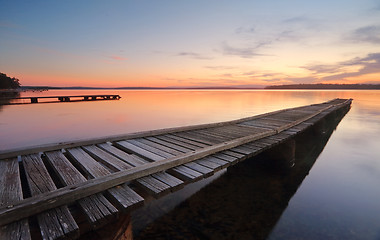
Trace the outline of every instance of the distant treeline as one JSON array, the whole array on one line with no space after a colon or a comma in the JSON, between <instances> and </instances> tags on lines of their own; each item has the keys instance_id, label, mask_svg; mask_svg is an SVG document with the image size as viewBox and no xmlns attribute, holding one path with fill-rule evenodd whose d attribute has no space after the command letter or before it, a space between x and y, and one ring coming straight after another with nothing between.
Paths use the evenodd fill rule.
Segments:
<instances>
[{"instance_id":1,"label":"distant treeline","mask_svg":"<svg viewBox=\"0 0 380 240\"><path fill-rule=\"evenodd\" d=\"M9 77L5 74L0 72L0 89L15 89L20 87L19 79L12 77L14 78Z\"/></svg>"},{"instance_id":2,"label":"distant treeline","mask_svg":"<svg viewBox=\"0 0 380 240\"><path fill-rule=\"evenodd\" d=\"M293 84L289 85L280 85L268 86L264 89L380 89L380 84Z\"/></svg>"}]
</instances>

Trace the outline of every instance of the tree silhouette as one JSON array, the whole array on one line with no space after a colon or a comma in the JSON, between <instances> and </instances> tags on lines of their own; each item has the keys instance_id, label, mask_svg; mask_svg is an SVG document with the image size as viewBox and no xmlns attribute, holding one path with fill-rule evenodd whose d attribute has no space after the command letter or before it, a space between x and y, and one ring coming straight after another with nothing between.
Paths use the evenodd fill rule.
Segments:
<instances>
[{"instance_id":1,"label":"tree silhouette","mask_svg":"<svg viewBox=\"0 0 380 240\"><path fill-rule=\"evenodd\" d=\"M12 77L14 78L9 77L5 74L0 72L0 89L15 89L20 87L19 79Z\"/></svg>"}]
</instances>

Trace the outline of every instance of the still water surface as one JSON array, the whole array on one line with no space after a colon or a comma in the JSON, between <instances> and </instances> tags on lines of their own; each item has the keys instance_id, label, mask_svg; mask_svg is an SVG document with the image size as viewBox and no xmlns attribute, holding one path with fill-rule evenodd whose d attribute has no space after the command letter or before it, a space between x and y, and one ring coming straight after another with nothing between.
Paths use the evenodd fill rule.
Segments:
<instances>
[{"instance_id":1,"label":"still water surface","mask_svg":"<svg viewBox=\"0 0 380 240\"><path fill-rule=\"evenodd\" d=\"M69 141L155 129L231 120L280 109L321 102L335 98L354 98L352 108L340 123L317 158L313 167L289 202L278 221L273 226L268 239L380 239L380 92L371 90L319 91L268 91L264 90L192 91L188 90L148 91L132 91L56 90L44 92L25 92L22 96L78 95L99 93L104 94L118 94L123 97L117 101L78 102L72 103L54 103L0 106L0 150L32 146L56 142Z\"/></svg>"}]
</instances>

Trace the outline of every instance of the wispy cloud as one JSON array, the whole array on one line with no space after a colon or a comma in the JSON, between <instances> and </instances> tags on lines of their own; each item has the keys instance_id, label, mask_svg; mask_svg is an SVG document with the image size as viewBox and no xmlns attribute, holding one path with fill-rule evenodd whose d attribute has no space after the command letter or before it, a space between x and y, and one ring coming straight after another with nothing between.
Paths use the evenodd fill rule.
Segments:
<instances>
[{"instance_id":1,"label":"wispy cloud","mask_svg":"<svg viewBox=\"0 0 380 240\"><path fill-rule=\"evenodd\" d=\"M367 74L380 73L380 53L370 53L365 57L359 58L355 58L347 61L343 61L335 64L325 65L327 64L317 64L301 67L310 71L311 71L313 76L317 76L324 75L319 80L329 81L344 80L351 77L358 77Z\"/></svg>"},{"instance_id":2,"label":"wispy cloud","mask_svg":"<svg viewBox=\"0 0 380 240\"><path fill-rule=\"evenodd\" d=\"M350 34L349 39L349 40L359 42L364 42L376 44L380 44L380 25L369 25L371 26L367 26L359 28L355 30Z\"/></svg>"},{"instance_id":3,"label":"wispy cloud","mask_svg":"<svg viewBox=\"0 0 380 240\"><path fill-rule=\"evenodd\" d=\"M252 26L247 26L249 27L243 26L239 27L235 30L236 35L237 34L252 34L256 32L255 28Z\"/></svg>"},{"instance_id":4,"label":"wispy cloud","mask_svg":"<svg viewBox=\"0 0 380 240\"><path fill-rule=\"evenodd\" d=\"M303 16L298 16L296 17L288 18L282 21L283 23L292 24L297 23L301 23L310 22L311 20L310 18Z\"/></svg>"},{"instance_id":5,"label":"wispy cloud","mask_svg":"<svg viewBox=\"0 0 380 240\"><path fill-rule=\"evenodd\" d=\"M376 73L380 73L380 53L372 53L367 56L368 57L361 58L357 58L338 64L338 68L342 66L357 66L361 67L358 70L349 72L345 72L337 74L331 75L323 78L321 79L329 81L332 80L343 80L347 78L354 77L363 76L361 75Z\"/></svg>"},{"instance_id":6,"label":"wispy cloud","mask_svg":"<svg viewBox=\"0 0 380 240\"><path fill-rule=\"evenodd\" d=\"M193 52L180 52L175 56L189 57L191 58L203 60L212 59L211 57L204 56L204 55Z\"/></svg>"},{"instance_id":7,"label":"wispy cloud","mask_svg":"<svg viewBox=\"0 0 380 240\"><path fill-rule=\"evenodd\" d=\"M205 66L203 67L208 69L215 70L227 70L236 69L236 67L226 66Z\"/></svg>"},{"instance_id":8,"label":"wispy cloud","mask_svg":"<svg viewBox=\"0 0 380 240\"><path fill-rule=\"evenodd\" d=\"M127 60L127 58L120 56L116 55L112 55L107 57L117 61L123 61Z\"/></svg>"},{"instance_id":9,"label":"wispy cloud","mask_svg":"<svg viewBox=\"0 0 380 240\"><path fill-rule=\"evenodd\" d=\"M222 52L224 55L228 55L237 56L243 58L252 58L258 56L264 56L264 54L262 54L258 53L258 50L262 47L269 44L270 43L266 42L258 43L256 46L252 47L233 47L228 44L229 43L223 42L222 47Z\"/></svg>"}]
</instances>

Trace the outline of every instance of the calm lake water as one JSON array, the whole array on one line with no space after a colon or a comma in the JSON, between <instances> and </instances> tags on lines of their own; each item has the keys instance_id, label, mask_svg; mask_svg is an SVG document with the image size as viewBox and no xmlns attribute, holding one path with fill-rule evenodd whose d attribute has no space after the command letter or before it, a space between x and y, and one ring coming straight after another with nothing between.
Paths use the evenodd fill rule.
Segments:
<instances>
[{"instance_id":1,"label":"calm lake water","mask_svg":"<svg viewBox=\"0 0 380 240\"><path fill-rule=\"evenodd\" d=\"M278 239L380 239L380 92L371 90L319 91L308 90L304 91L231 90L225 91L206 90L196 91L189 90L145 91L114 90L104 91L83 90L79 91L58 90L43 92L25 92L22 96L80 95L97 93L104 94L118 94L123 97L117 101L108 101L14 105L0 106L0 150L26 147L57 142L62 142L155 129L231 120L280 109L327 101L333 98L354 98L352 108L339 124L320 151L313 154L315 163L308 174L290 196L280 211L271 211L284 202L269 201L273 208L266 206L261 214L269 217L274 214L279 215L265 228L269 229L263 238ZM200 196L205 195L200 188L216 188L226 186L224 198L211 206L199 202L198 198L180 206L186 214L198 208L226 219L215 221L221 224L211 225L210 218L194 215L193 224L197 230L194 239L225 238L250 239L249 226L263 218L241 213L239 222L247 222L247 229L240 228L240 232L233 235L223 232L229 229L228 224L232 225L236 216L227 213L232 209L224 200L236 193L225 185L232 181L235 186L256 186L244 189L247 195L238 196L241 209L250 208L254 201L248 196L256 196L254 204L258 205L257 198L267 190L267 194L261 199L270 199L271 195L275 196L282 189L279 183L286 178L265 171L244 173L240 179L232 178L233 173L243 171L237 167L205 180L197 187L189 185L184 189L187 193L186 198L193 194ZM170 222L175 226L175 215L162 213L156 221L148 220L153 229L160 225L160 221ZM265 177L275 180L276 187L266 186L266 182L259 182ZM199 205L192 205L195 200ZM136 219L137 228L140 220ZM176 221L179 227L182 222Z\"/></svg>"}]
</instances>

